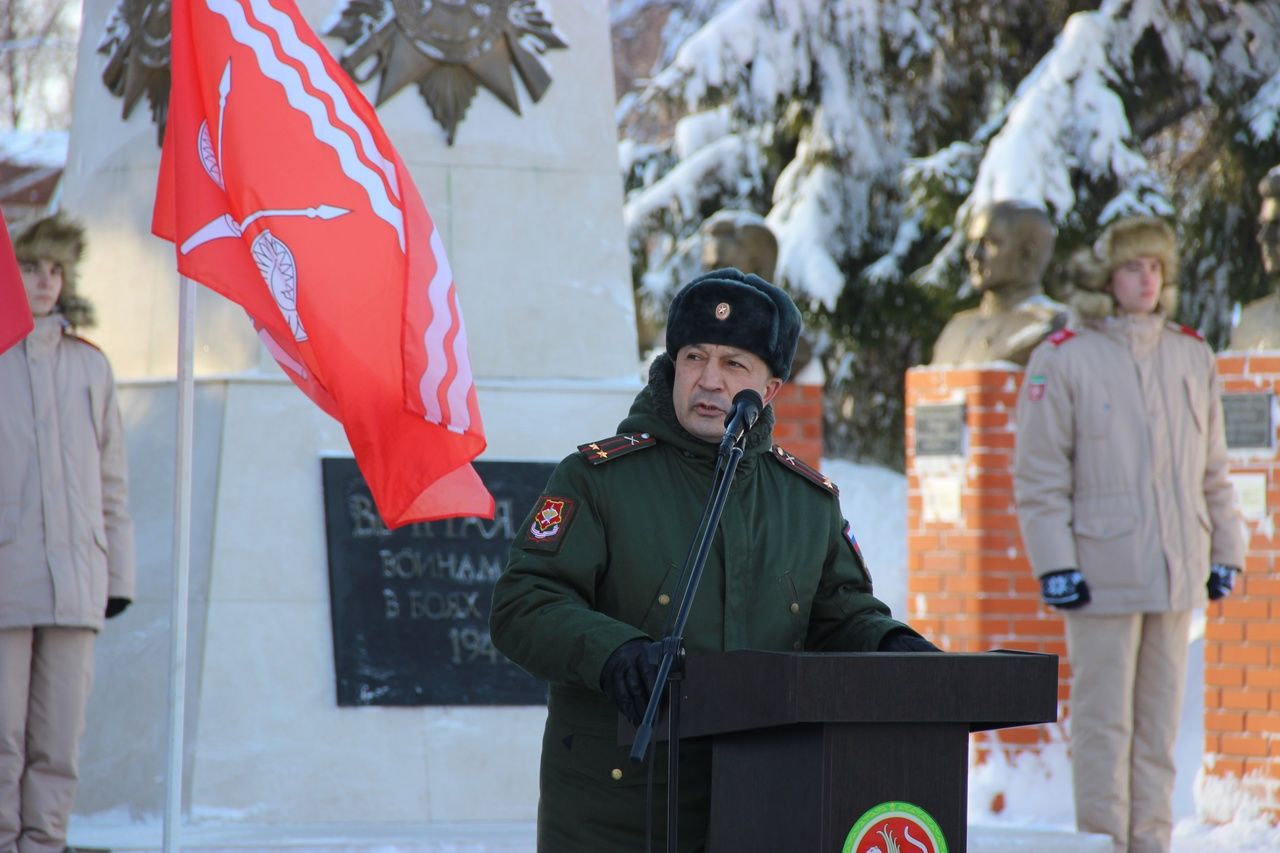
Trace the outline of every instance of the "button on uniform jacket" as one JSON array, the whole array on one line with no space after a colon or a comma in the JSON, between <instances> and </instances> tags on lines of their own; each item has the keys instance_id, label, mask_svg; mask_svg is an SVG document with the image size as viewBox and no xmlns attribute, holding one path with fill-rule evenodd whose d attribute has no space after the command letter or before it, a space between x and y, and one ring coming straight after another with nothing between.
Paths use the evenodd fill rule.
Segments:
<instances>
[{"instance_id":1,"label":"button on uniform jacket","mask_svg":"<svg viewBox=\"0 0 1280 853\"><path fill-rule=\"evenodd\" d=\"M1018 399L1015 492L1023 540L1035 574L1078 567L1086 578L1093 599L1085 611L1098 614L1183 610L1204 606L1210 561L1242 567L1245 543L1230 481L1216 366L1211 350L1195 333L1155 314L1141 317L1110 317L1093 321L1077 332L1059 332L1038 347L1028 364Z\"/></svg>"},{"instance_id":2,"label":"button on uniform jacket","mask_svg":"<svg viewBox=\"0 0 1280 853\"><path fill-rule=\"evenodd\" d=\"M590 447L565 459L553 473L543 497L518 532L507 569L496 585L491 622L494 643L509 658L550 685L548 721L543 745L539 837L540 850L643 850L644 771L627 762L627 749L616 746L617 711L599 689L600 672L609 654L629 639L662 637L665 624L680 601L677 581L711 486L717 448L679 429L671 404L672 361L663 355L619 430L644 446L602 459ZM685 643L689 655L735 650L875 650L887 631L904 627L872 593L871 581L849 536L833 489L801 473L771 446L772 410L767 408L753 432L733 483L686 628ZM705 744L682 744L681 838L694 848L706 838L710 757ZM659 842L665 825L665 745L656 759L654 827Z\"/></svg>"},{"instance_id":3,"label":"button on uniform jacket","mask_svg":"<svg viewBox=\"0 0 1280 853\"><path fill-rule=\"evenodd\" d=\"M133 528L128 514L124 436L110 367L104 355L88 342L64 333L60 315L37 318L33 333L0 356L0 628L57 625L100 629L108 597L133 599L135 578Z\"/></svg>"}]
</instances>

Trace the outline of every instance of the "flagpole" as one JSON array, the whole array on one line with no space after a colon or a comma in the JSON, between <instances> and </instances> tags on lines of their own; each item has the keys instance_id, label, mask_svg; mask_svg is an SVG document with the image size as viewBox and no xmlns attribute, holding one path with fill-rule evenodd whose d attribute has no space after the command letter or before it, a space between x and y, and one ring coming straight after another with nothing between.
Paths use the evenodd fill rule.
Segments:
<instances>
[{"instance_id":1,"label":"flagpole","mask_svg":"<svg viewBox=\"0 0 1280 853\"><path fill-rule=\"evenodd\" d=\"M174 518L173 529L174 577L171 611L169 734L163 831L163 853L174 853L178 850L182 815L185 703L192 477L193 423L195 284L185 276L179 276L179 308Z\"/></svg>"}]
</instances>

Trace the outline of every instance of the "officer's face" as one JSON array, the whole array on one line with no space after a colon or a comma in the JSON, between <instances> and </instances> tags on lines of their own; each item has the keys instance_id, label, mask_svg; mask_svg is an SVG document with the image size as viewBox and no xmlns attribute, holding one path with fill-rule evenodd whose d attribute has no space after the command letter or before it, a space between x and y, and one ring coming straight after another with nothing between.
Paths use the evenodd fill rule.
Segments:
<instances>
[{"instance_id":1,"label":"officer's face","mask_svg":"<svg viewBox=\"0 0 1280 853\"><path fill-rule=\"evenodd\" d=\"M765 404L769 403L783 383L781 379L772 376L763 359L753 353L734 347L716 344L692 344L682 348L677 352L673 400L678 421L689 433L705 441L718 443L725 433L725 419L738 392L748 388L758 392Z\"/></svg>"}]
</instances>

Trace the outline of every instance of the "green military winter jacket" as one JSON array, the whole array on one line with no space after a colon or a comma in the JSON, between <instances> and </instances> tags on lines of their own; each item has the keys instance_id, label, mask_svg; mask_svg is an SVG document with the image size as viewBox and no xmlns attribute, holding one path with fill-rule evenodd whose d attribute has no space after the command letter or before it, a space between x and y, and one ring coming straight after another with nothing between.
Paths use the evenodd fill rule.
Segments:
<instances>
[{"instance_id":1,"label":"green military winter jacket","mask_svg":"<svg viewBox=\"0 0 1280 853\"><path fill-rule=\"evenodd\" d=\"M645 773L627 762L627 748L616 746L617 712L598 687L602 667L614 649L635 638L660 639L680 596L676 584L711 487L717 448L680 428L671 402L672 362L662 355L615 437L585 445L558 466L515 540L508 565L495 588L490 626L495 645L515 663L550 684L548 721L543 745L539 823L539 851L643 850ZM767 408L747 441L687 623L684 640L689 655L735 650L874 651L888 631L904 628L872 593L872 584L841 511L835 487L820 474L771 444L772 410ZM688 741L682 745L680 850L698 850L706 841L709 795L708 745ZM665 747L656 758L653 812L657 850L663 850Z\"/></svg>"}]
</instances>

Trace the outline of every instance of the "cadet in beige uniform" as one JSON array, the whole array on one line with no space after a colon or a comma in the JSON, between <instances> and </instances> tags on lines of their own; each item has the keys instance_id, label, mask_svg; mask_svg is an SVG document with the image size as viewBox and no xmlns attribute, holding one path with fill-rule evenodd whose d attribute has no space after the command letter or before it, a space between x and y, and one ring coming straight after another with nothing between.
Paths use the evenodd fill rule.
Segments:
<instances>
[{"instance_id":1,"label":"cadet in beige uniform","mask_svg":"<svg viewBox=\"0 0 1280 853\"><path fill-rule=\"evenodd\" d=\"M110 366L100 350L70 333L71 326L88 321L88 307L75 293L75 265L84 248L82 230L58 217L39 220L17 236L14 246L35 320L35 330L0 356L0 853L62 853L78 779L78 753L92 677L93 641L104 620L126 608L134 593L133 531L127 508L124 438Z\"/></svg>"},{"instance_id":2,"label":"cadet in beige uniform","mask_svg":"<svg viewBox=\"0 0 1280 853\"><path fill-rule=\"evenodd\" d=\"M1023 539L1046 602L1065 611L1072 676L1070 708L1072 760L1078 828L1112 836L1116 851L1169 851L1171 842L1175 744L1193 609L1229 593L1244 556L1244 542L1230 484L1215 359L1197 332L1167 321L1176 296L1174 235L1166 224L1153 218L1130 218L1110 225L1096 244L1091 271L1077 279L1086 286L1073 301L1083 328L1056 332L1031 355L1018 403L1015 491Z\"/></svg>"}]
</instances>

